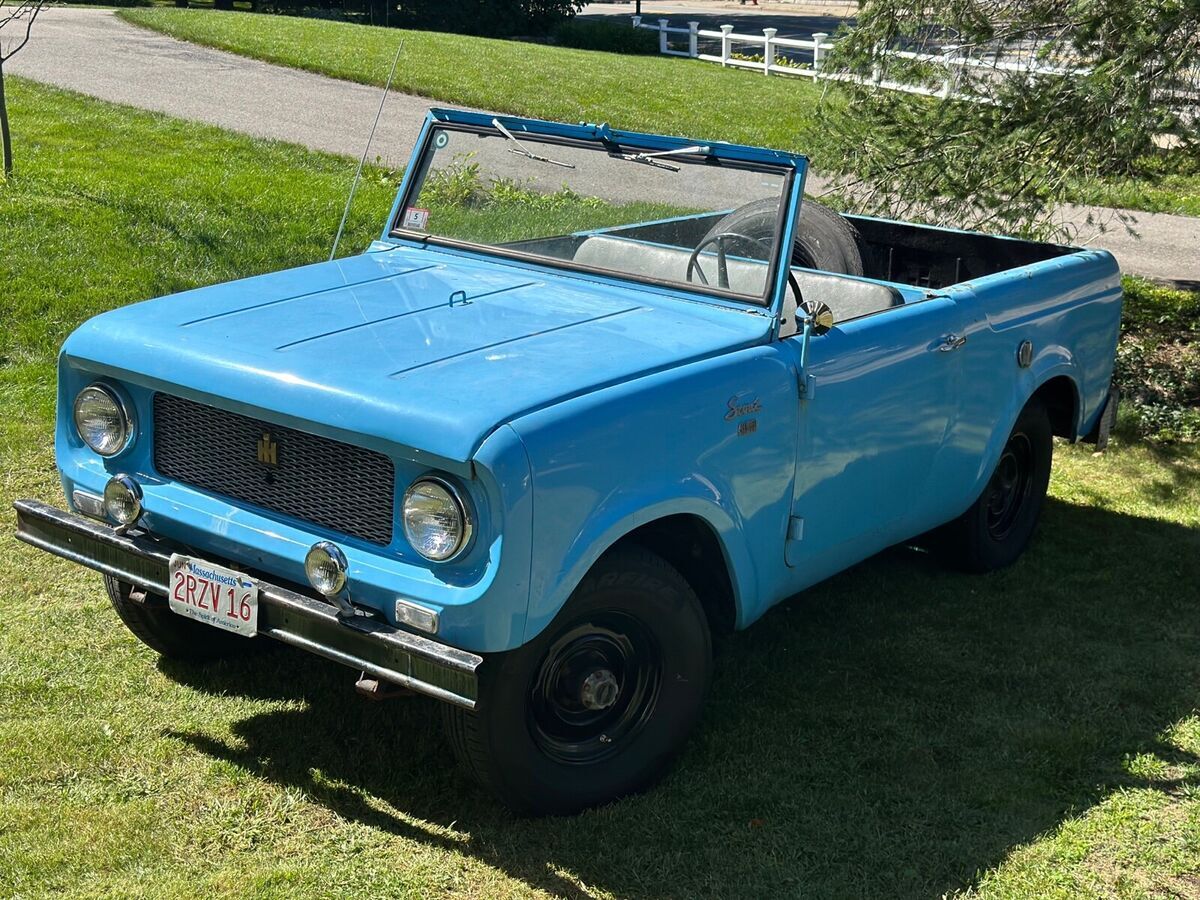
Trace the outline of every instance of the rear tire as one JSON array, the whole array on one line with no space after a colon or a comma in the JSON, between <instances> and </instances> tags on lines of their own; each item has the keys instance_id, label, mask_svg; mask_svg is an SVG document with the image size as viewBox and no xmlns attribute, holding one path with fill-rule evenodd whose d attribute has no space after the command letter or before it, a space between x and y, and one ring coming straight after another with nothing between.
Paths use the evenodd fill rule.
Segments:
<instances>
[{"instance_id":1,"label":"rear tire","mask_svg":"<svg viewBox=\"0 0 1200 900\"><path fill-rule=\"evenodd\" d=\"M478 709L472 712L448 705L444 707L447 738L463 766L514 811L530 815L569 814L647 789L661 778L698 721L710 679L712 650L708 623L696 595L680 573L659 557L641 548L631 547L611 552L592 569L552 624L541 635L518 649L487 658L480 670Z\"/></svg>"},{"instance_id":2,"label":"rear tire","mask_svg":"<svg viewBox=\"0 0 1200 900\"><path fill-rule=\"evenodd\" d=\"M861 276L864 272L857 231L845 218L831 209L813 201L805 200L801 205L791 260L793 266L816 269L836 273ZM779 205L775 199L765 198L734 209L712 227L705 237L705 242L722 233L740 234L755 240L772 241L776 234Z\"/></svg>"},{"instance_id":3,"label":"rear tire","mask_svg":"<svg viewBox=\"0 0 1200 900\"><path fill-rule=\"evenodd\" d=\"M195 662L242 654L258 645L257 639L226 633L217 628L182 617L168 609L166 597L148 594L146 604L129 599L133 585L105 575L104 580L110 601L119 618L142 643L166 658L177 660Z\"/></svg>"},{"instance_id":4,"label":"rear tire","mask_svg":"<svg viewBox=\"0 0 1200 900\"><path fill-rule=\"evenodd\" d=\"M1052 464L1053 444L1051 423L1045 406L1035 397L1021 412L992 475L980 496L962 516L933 533L932 546L948 565L969 572L982 573L1006 567L1015 562L1026 549L1034 533L1044 505Z\"/></svg>"}]
</instances>

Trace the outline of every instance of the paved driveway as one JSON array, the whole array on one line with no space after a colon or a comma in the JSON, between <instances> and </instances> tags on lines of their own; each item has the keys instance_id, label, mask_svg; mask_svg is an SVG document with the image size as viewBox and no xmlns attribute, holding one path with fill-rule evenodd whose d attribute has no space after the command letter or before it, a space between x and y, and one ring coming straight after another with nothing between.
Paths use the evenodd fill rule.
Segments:
<instances>
[{"instance_id":1,"label":"paved driveway","mask_svg":"<svg viewBox=\"0 0 1200 900\"><path fill-rule=\"evenodd\" d=\"M278 139L336 153L359 157L379 106L381 89L272 65L177 40L127 24L109 10L54 7L44 11L37 20L30 43L6 66L6 71L108 100L211 124L263 138ZM372 157L379 155L388 163L406 163L428 107L436 102L414 96L391 93L372 146Z\"/></svg>"},{"instance_id":2,"label":"paved driveway","mask_svg":"<svg viewBox=\"0 0 1200 900\"><path fill-rule=\"evenodd\" d=\"M128 25L108 10L56 8L47 9L37 23L31 43L9 63L8 71L108 100L204 122L264 138L278 139L353 157L359 156L379 104L380 89L285 68L190 44ZM1114 251L1125 271L1200 286L1200 218L1131 212L1139 237L1130 236L1117 224L1112 232L1090 238L1088 244ZM435 102L421 97L392 93L370 152L390 165L407 161L426 109ZM1102 219L1111 219L1111 211L1070 208L1065 213L1081 223L1090 211ZM812 179L809 186L819 193L820 179Z\"/></svg>"}]
</instances>

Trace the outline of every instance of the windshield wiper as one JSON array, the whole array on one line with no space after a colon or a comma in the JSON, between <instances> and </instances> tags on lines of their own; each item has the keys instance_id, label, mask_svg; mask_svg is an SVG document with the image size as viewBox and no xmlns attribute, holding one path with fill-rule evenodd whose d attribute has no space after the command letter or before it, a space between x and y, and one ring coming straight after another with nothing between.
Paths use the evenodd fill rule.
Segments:
<instances>
[{"instance_id":1,"label":"windshield wiper","mask_svg":"<svg viewBox=\"0 0 1200 900\"><path fill-rule=\"evenodd\" d=\"M529 159L543 162L565 168L575 169L575 165L559 161L533 153L523 144L507 129L501 123L498 119L494 118L491 123L511 142L517 146L509 148L510 152L516 153Z\"/></svg>"},{"instance_id":2,"label":"windshield wiper","mask_svg":"<svg viewBox=\"0 0 1200 900\"><path fill-rule=\"evenodd\" d=\"M638 162L675 172L681 171L678 166L658 161L664 157L698 153L707 155L711 153L711 147L707 145L695 145L687 147L655 152L622 153L614 154L619 158L630 161Z\"/></svg>"}]
</instances>

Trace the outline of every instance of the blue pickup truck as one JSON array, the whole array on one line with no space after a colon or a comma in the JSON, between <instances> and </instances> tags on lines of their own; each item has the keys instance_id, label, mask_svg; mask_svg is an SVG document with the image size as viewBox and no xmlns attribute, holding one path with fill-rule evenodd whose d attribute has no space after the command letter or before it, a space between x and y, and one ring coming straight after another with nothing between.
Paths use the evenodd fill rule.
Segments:
<instances>
[{"instance_id":1,"label":"blue pickup truck","mask_svg":"<svg viewBox=\"0 0 1200 900\"><path fill-rule=\"evenodd\" d=\"M1105 441L1117 407L1110 381L1123 299L1117 266L1109 253L845 215L803 199L806 158L773 150L465 112L431 110L382 235L360 255L191 291L111 311L83 324L62 347L55 449L68 511L34 500L17 501L19 538L102 573L117 616L158 654L196 660L251 651L268 637L350 666L364 692L414 692L442 700L448 739L466 768L520 813L568 813L647 788L664 772L698 721L712 673L713 635L748 626L784 599L898 542L920 543L957 568L981 572L1012 564L1030 542L1046 495L1054 439Z\"/></svg>"}]
</instances>

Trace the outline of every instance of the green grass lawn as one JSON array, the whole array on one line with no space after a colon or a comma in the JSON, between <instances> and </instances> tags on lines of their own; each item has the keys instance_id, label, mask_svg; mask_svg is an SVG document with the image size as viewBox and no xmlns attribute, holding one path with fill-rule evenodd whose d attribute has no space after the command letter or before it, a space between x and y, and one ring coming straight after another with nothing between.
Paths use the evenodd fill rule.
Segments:
<instances>
[{"instance_id":1,"label":"green grass lawn","mask_svg":"<svg viewBox=\"0 0 1200 900\"><path fill-rule=\"evenodd\" d=\"M819 171L825 146L814 111L822 95L836 103L837 86L721 68L710 63L655 56L629 56L450 34L402 30L296 17L157 8L121 10L119 14L128 21L187 40L263 60L357 82L384 85L398 42L404 41L404 53L394 81L394 89L442 101L496 111L566 121L604 121L616 127L751 144L807 153ZM1200 216L1200 167L1171 155L1139 175L1077 187L1077 201L1140 210Z\"/></svg>"},{"instance_id":2,"label":"green grass lawn","mask_svg":"<svg viewBox=\"0 0 1200 900\"><path fill-rule=\"evenodd\" d=\"M1195 160L1180 161L1179 171L1163 170L1149 171L1139 176L1111 180L1076 187L1077 200L1081 203L1101 205L1115 208L1200 216L1200 164Z\"/></svg>"},{"instance_id":3,"label":"green grass lawn","mask_svg":"<svg viewBox=\"0 0 1200 900\"><path fill-rule=\"evenodd\" d=\"M604 228L614 228L701 212L667 204L642 201L616 204L597 197L578 194L565 185L559 190L536 189L504 176L496 177L493 171L481 169L467 154L442 167L430 170L415 203L430 210L429 220L436 225L428 230L433 234L481 244L503 244L555 237Z\"/></svg>"},{"instance_id":4,"label":"green grass lawn","mask_svg":"<svg viewBox=\"0 0 1200 900\"><path fill-rule=\"evenodd\" d=\"M109 608L97 576L14 542L8 513L0 530L0 896L39 897L776 897L1193 897L1200 893L1200 623L1200 446L1159 448L1118 439L1104 456L1060 445L1045 522L1029 554L1011 570L983 578L948 574L914 551L892 550L779 607L757 626L721 642L710 706L696 738L666 782L652 793L568 820L515 821L454 768L433 702L415 700L376 705L355 696L349 670L283 648L256 658L203 666L162 662L125 631ZM15 80L11 85L19 174L0 188L0 504L25 495L61 501L52 458L54 354L63 336L94 312L172 290L315 260L325 256L354 163L112 106ZM346 247L361 250L382 222L392 190L373 172L360 195Z\"/></svg>"},{"instance_id":5,"label":"green grass lawn","mask_svg":"<svg viewBox=\"0 0 1200 900\"><path fill-rule=\"evenodd\" d=\"M819 86L662 56L630 56L426 31L410 31L303 18L236 13L216 14L193 10L122 10L119 15L131 22L191 41L284 65L367 84L385 84L399 42L405 44L392 89L465 106L563 121L604 121L616 128L677 134L792 149L816 143L814 109L822 90Z\"/></svg>"},{"instance_id":6,"label":"green grass lawn","mask_svg":"<svg viewBox=\"0 0 1200 900\"><path fill-rule=\"evenodd\" d=\"M805 81L771 78L699 62L663 57L632 56L441 33L403 30L294 17L168 9L132 9L118 13L127 20L180 38L268 61L362 83L384 85L399 42L405 46L393 83L393 90L487 110L573 122L606 122L616 128L668 133L788 149L812 147L817 138L812 112L823 90Z\"/></svg>"}]
</instances>

